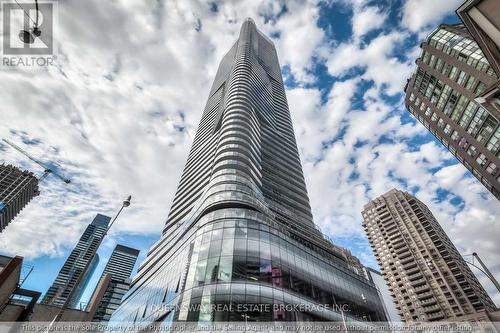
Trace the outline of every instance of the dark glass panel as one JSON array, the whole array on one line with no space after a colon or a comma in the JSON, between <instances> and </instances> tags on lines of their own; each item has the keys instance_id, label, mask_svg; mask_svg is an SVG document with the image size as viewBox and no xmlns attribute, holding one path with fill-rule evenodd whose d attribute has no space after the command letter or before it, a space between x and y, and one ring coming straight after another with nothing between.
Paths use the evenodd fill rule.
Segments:
<instances>
[{"instance_id":1,"label":"dark glass panel","mask_svg":"<svg viewBox=\"0 0 500 333\"><path fill-rule=\"evenodd\" d=\"M217 282L219 263L219 259L217 256L216 258L212 258L208 259L207 264L205 277L205 281L206 283L211 282Z\"/></svg>"},{"instance_id":2,"label":"dark glass panel","mask_svg":"<svg viewBox=\"0 0 500 333\"><path fill-rule=\"evenodd\" d=\"M236 254L233 258L233 272L232 277L233 281L237 281L246 280L247 275L246 274L246 256L236 256Z\"/></svg>"},{"instance_id":3,"label":"dark glass panel","mask_svg":"<svg viewBox=\"0 0 500 333\"><path fill-rule=\"evenodd\" d=\"M246 256L247 248L247 243L246 239L242 239L236 238L234 241L234 255L237 256Z\"/></svg>"},{"instance_id":4,"label":"dark glass panel","mask_svg":"<svg viewBox=\"0 0 500 333\"><path fill-rule=\"evenodd\" d=\"M222 241L221 240L217 240L217 241L212 240L211 243L209 253L209 258L212 257L220 256L221 251Z\"/></svg>"},{"instance_id":5,"label":"dark glass panel","mask_svg":"<svg viewBox=\"0 0 500 333\"><path fill-rule=\"evenodd\" d=\"M227 257L222 257L220 258L219 269L219 273L218 280L220 281L224 281L228 282L231 281L232 273L233 257L229 256L225 256Z\"/></svg>"},{"instance_id":6,"label":"dark glass panel","mask_svg":"<svg viewBox=\"0 0 500 333\"><path fill-rule=\"evenodd\" d=\"M203 285L205 280L205 275L207 263L207 260L199 260L196 268L195 279L194 285Z\"/></svg>"}]
</instances>

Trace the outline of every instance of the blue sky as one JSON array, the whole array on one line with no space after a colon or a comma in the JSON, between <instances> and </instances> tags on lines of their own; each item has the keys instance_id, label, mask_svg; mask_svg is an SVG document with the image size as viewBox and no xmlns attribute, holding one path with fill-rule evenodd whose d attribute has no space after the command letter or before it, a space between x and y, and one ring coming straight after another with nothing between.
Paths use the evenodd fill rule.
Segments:
<instances>
[{"instance_id":1,"label":"blue sky","mask_svg":"<svg viewBox=\"0 0 500 333\"><path fill-rule=\"evenodd\" d=\"M438 23L458 23L454 10L461 2L457 0L354 1L174 1L150 3L79 1L59 2L59 21L56 38L59 43L57 65L50 68L0 71L3 88L0 92L0 135L21 145L35 155L58 164L74 181L68 186L50 176L41 186L42 194L32 202L0 236L0 252L25 256L25 262L36 267L23 287L45 292L86 226L97 212L113 216L127 195L132 193L133 203L123 214L99 251L101 261L94 277L95 284L115 243L141 248L140 262L152 244L159 238L218 63L236 38L243 18L252 17L260 29L274 40L280 60L315 221L337 244L349 248L369 266L377 267L361 227L361 209L366 202L394 187L410 191L428 205L462 253L479 252L495 273L500 274L500 229L496 222L500 213L499 203L403 108L403 87L414 68L414 60L419 54L419 44ZM37 172L43 171L11 149L0 145L0 162L12 163ZM500 297L484 277L478 276L499 305ZM84 300L91 294L91 284ZM20 91L27 97L19 100Z\"/></svg>"}]
</instances>

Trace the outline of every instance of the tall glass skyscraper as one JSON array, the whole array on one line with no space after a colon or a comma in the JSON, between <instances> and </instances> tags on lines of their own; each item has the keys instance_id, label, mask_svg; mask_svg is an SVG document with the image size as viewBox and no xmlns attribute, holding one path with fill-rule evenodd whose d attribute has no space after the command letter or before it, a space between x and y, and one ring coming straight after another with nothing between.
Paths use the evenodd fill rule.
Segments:
<instances>
[{"instance_id":1,"label":"tall glass skyscraper","mask_svg":"<svg viewBox=\"0 0 500 333\"><path fill-rule=\"evenodd\" d=\"M99 260L96 251L101 240L104 236L108 225L110 221L110 217L101 214L97 214L92 223L88 225L84 233L64 264L56 278L44 297L41 303L50 305L63 306L72 292L71 300L67 303L69 308L73 308L78 307L78 303L96 268ZM86 270L88 261L90 262Z\"/></svg>"},{"instance_id":2,"label":"tall glass skyscraper","mask_svg":"<svg viewBox=\"0 0 500 333\"><path fill-rule=\"evenodd\" d=\"M161 239L150 250L121 306L114 313L111 321L144 323L179 321L201 322L220 321L245 321L354 320L367 321L384 319L383 310L374 285L350 269L343 256L334 250L331 244L314 225L276 52L272 41L259 32L251 19L246 19L242 25L239 37L221 62L213 84ZM341 306L346 312L337 311Z\"/></svg>"},{"instance_id":3,"label":"tall glass skyscraper","mask_svg":"<svg viewBox=\"0 0 500 333\"><path fill-rule=\"evenodd\" d=\"M130 284L130 278L139 254L139 250L118 244L117 244L111 255L109 260L102 274L99 282L93 294L90 302L87 307L90 319L94 321L104 322L109 320L112 314L119 306L125 293L129 290Z\"/></svg>"}]
</instances>

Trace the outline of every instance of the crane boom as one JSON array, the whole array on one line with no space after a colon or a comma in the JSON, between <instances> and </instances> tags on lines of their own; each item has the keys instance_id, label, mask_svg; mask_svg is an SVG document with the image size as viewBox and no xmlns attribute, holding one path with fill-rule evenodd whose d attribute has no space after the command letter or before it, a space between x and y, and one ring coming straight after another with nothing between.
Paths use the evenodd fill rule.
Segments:
<instances>
[{"instance_id":1,"label":"crane boom","mask_svg":"<svg viewBox=\"0 0 500 333\"><path fill-rule=\"evenodd\" d=\"M1 139L13 148L15 149L37 164L43 168L44 168L44 175L41 177L43 178L49 174L53 174L54 175L63 181L68 184L71 183L71 180L65 177L48 166L42 162L38 160L32 156L24 150L15 144L6 139Z\"/></svg>"}]
</instances>

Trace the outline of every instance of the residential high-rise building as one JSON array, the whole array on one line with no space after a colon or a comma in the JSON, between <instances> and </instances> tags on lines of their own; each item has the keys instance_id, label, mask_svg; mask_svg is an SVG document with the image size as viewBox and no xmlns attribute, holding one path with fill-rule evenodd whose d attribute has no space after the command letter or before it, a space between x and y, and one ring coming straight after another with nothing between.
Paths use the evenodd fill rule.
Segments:
<instances>
[{"instance_id":1,"label":"residential high-rise building","mask_svg":"<svg viewBox=\"0 0 500 333\"><path fill-rule=\"evenodd\" d=\"M0 233L29 202L33 198L39 195L38 180L33 173L27 171L23 171L11 165L0 164Z\"/></svg>"},{"instance_id":2,"label":"residential high-rise building","mask_svg":"<svg viewBox=\"0 0 500 333\"><path fill-rule=\"evenodd\" d=\"M111 321L145 323L179 321L201 322L220 321L286 321L320 319L336 321L384 320L383 310L374 285L350 269L343 256L333 250L332 243L323 236L314 224L274 43L259 31L251 19L243 21L239 37L220 63L161 238L152 248L137 274L122 304L114 313ZM344 314L337 310L341 307L350 309Z\"/></svg>"},{"instance_id":3,"label":"residential high-rise building","mask_svg":"<svg viewBox=\"0 0 500 333\"><path fill-rule=\"evenodd\" d=\"M451 321L460 320L460 317L494 311L496 307L466 263L425 204L408 193L394 189L366 204L362 213L364 221L363 225L387 284L398 309L400 317L406 322L447 320Z\"/></svg>"},{"instance_id":4,"label":"residential high-rise building","mask_svg":"<svg viewBox=\"0 0 500 333\"><path fill-rule=\"evenodd\" d=\"M109 321L112 314L119 306L125 293L129 290L131 280L130 279L133 269L140 251L136 249L118 244L113 251L100 279L99 283L94 292L87 308L90 320L102 322Z\"/></svg>"},{"instance_id":5,"label":"residential high-rise building","mask_svg":"<svg viewBox=\"0 0 500 333\"><path fill-rule=\"evenodd\" d=\"M426 42L421 44L422 50L421 55L417 60L417 69L405 88L406 95L405 103L409 111L438 139L449 149L465 167L471 171L496 198L500 199L500 128L499 124L500 114L500 100L495 104L491 99L486 103L482 103L481 96L498 81L497 74L480 48L463 25L442 25L431 33Z\"/></svg>"},{"instance_id":6,"label":"residential high-rise building","mask_svg":"<svg viewBox=\"0 0 500 333\"><path fill-rule=\"evenodd\" d=\"M105 234L109 223L111 219L108 216L97 214L90 225L89 224L75 247L72 251L61 269L54 282L47 292L42 301L43 304L59 306L63 306L71 294L71 298L68 302L68 307L73 308L77 307L81 297L98 264L99 259L97 253L98 246Z\"/></svg>"}]
</instances>

